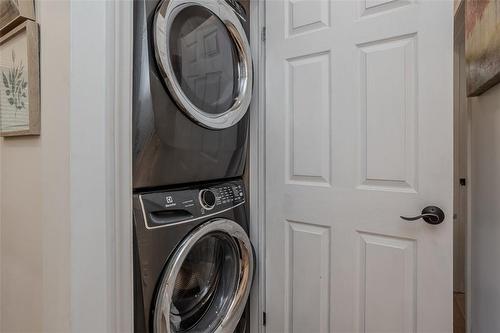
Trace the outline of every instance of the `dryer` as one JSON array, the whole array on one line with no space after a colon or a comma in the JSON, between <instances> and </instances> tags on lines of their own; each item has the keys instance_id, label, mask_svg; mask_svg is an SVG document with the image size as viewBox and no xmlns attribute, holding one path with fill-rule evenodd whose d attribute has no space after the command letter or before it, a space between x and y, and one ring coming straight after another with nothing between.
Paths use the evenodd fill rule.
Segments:
<instances>
[{"instance_id":1,"label":"dryer","mask_svg":"<svg viewBox=\"0 0 500 333\"><path fill-rule=\"evenodd\" d=\"M253 73L248 34L249 19L245 7L235 0L135 0L134 7L133 104L133 189L144 189L242 176L244 171L249 123L248 110L252 95Z\"/></svg>"},{"instance_id":2,"label":"dryer","mask_svg":"<svg viewBox=\"0 0 500 333\"><path fill-rule=\"evenodd\" d=\"M254 253L248 235L248 228L245 207L245 192L242 180L229 181L159 192L147 192L134 195L134 320L135 332L174 333L180 332L193 333L241 333L249 331L249 322L248 299L254 272Z\"/></svg>"}]
</instances>

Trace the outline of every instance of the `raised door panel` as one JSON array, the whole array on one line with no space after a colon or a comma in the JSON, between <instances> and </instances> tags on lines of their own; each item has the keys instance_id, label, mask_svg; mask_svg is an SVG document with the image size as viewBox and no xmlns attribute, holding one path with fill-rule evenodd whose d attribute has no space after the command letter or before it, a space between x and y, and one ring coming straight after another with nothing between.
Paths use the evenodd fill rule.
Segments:
<instances>
[{"instance_id":1,"label":"raised door panel","mask_svg":"<svg viewBox=\"0 0 500 333\"><path fill-rule=\"evenodd\" d=\"M361 53L361 83L362 127L361 185L371 188L415 192L417 185L417 114L416 91L417 87L416 64L416 35L410 35L365 44L358 46Z\"/></svg>"},{"instance_id":2,"label":"raised door panel","mask_svg":"<svg viewBox=\"0 0 500 333\"><path fill-rule=\"evenodd\" d=\"M414 1L412 0L366 0L364 1L360 1L361 9L361 16L365 16L369 15L378 14L391 11L392 10L409 5Z\"/></svg>"},{"instance_id":3,"label":"raised door panel","mask_svg":"<svg viewBox=\"0 0 500 333\"><path fill-rule=\"evenodd\" d=\"M321 333L326 333L330 331L330 279L330 264L331 236L329 227L294 221L285 221L285 314L286 318L285 331L292 333L314 332Z\"/></svg>"},{"instance_id":4,"label":"raised door panel","mask_svg":"<svg viewBox=\"0 0 500 333\"><path fill-rule=\"evenodd\" d=\"M360 233L359 284L359 332L372 333L382 332L387 333L412 333L416 331L416 245L415 240L363 233Z\"/></svg>"},{"instance_id":5,"label":"raised door panel","mask_svg":"<svg viewBox=\"0 0 500 333\"><path fill-rule=\"evenodd\" d=\"M288 156L286 164L287 176L286 183L309 185L329 186L331 170L330 149L330 130L331 86L330 81L331 65L331 56L329 51L288 59L285 83L286 87L287 127L286 151Z\"/></svg>"},{"instance_id":6,"label":"raised door panel","mask_svg":"<svg viewBox=\"0 0 500 333\"><path fill-rule=\"evenodd\" d=\"M318 0L288 0L285 4L285 15L287 23L286 24L286 33L288 37L292 37L296 35L317 31L326 28L330 26L330 1Z\"/></svg>"}]
</instances>

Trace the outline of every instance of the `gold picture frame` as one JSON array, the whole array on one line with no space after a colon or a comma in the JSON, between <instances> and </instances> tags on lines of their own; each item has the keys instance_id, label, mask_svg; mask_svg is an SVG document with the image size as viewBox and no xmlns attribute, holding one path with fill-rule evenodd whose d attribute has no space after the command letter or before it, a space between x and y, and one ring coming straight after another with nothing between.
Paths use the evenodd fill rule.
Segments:
<instances>
[{"instance_id":1,"label":"gold picture frame","mask_svg":"<svg viewBox=\"0 0 500 333\"><path fill-rule=\"evenodd\" d=\"M0 136L40 135L40 97L39 32L38 23L27 20L0 38Z\"/></svg>"},{"instance_id":2,"label":"gold picture frame","mask_svg":"<svg viewBox=\"0 0 500 333\"><path fill-rule=\"evenodd\" d=\"M0 36L3 35L23 21L27 19L35 21L35 7L34 0L0 0Z\"/></svg>"}]
</instances>

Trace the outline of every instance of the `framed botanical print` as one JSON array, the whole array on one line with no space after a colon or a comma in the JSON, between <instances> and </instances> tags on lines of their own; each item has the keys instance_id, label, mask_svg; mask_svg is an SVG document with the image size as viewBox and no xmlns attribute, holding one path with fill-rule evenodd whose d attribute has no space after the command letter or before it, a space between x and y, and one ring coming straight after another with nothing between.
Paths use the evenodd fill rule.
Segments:
<instances>
[{"instance_id":1,"label":"framed botanical print","mask_svg":"<svg viewBox=\"0 0 500 333\"><path fill-rule=\"evenodd\" d=\"M38 23L27 20L0 38L0 136L39 135L40 130L39 54L39 34Z\"/></svg>"},{"instance_id":2,"label":"framed botanical print","mask_svg":"<svg viewBox=\"0 0 500 333\"><path fill-rule=\"evenodd\" d=\"M0 0L0 30L2 34L11 29L26 19L35 20L35 9L34 0Z\"/></svg>"}]
</instances>

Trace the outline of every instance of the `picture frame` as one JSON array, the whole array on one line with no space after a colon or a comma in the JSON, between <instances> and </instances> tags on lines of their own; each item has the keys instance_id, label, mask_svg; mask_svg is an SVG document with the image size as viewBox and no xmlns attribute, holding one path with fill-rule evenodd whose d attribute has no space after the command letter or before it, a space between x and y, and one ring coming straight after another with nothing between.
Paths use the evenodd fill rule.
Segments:
<instances>
[{"instance_id":1,"label":"picture frame","mask_svg":"<svg viewBox=\"0 0 500 333\"><path fill-rule=\"evenodd\" d=\"M27 19L35 21L35 5L34 0L0 0L0 35L4 34L9 30L10 30L23 21Z\"/></svg>"},{"instance_id":2,"label":"picture frame","mask_svg":"<svg viewBox=\"0 0 500 333\"><path fill-rule=\"evenodd\" d=\"M27 20L0 38L0 136L40 135L40 86L39 41L39 28L36 22Z\"/></svg>"},{"instance_id":3,"label":"picture frame","mask_svg":"<svg viewBox=\"0 0 500 333\"><path fill-rule=\"evenodd\" d=\"M500 82L500 1L496 0L467 0L465 3L465 55L467 67L467 97L479 96Z\"/></svg>"}]
</instances>

